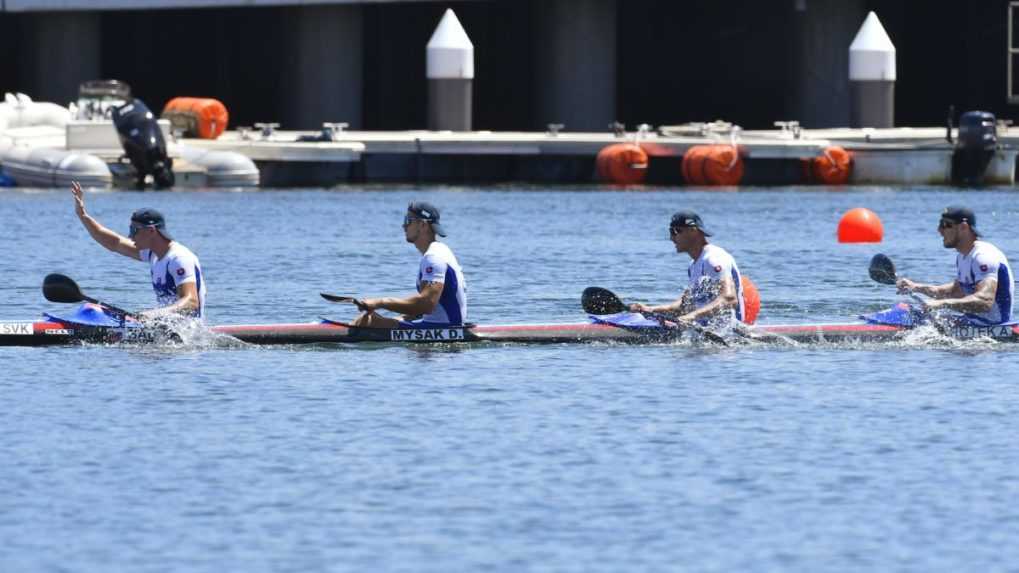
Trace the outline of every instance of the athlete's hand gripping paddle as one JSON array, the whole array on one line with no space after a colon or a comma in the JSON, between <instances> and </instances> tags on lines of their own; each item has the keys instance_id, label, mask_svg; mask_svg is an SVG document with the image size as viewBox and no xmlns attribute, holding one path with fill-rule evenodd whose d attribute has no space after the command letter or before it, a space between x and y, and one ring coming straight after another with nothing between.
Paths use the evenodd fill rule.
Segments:
<instances>
[{"instance_id":1,"label":"athlete's hand gripping paddle","mask_svg":"<svg viewBox=\"0 0 1019 573\"><path fill-rule=\"evenodd\" d=\"M615 294L608 290L600 287L588 287L583 291L581 299L582 307L586 313L595 315L614 314L627 311L628 307ZM709 341L725 346L729 346L728 342L720 335L709 330L698 324L679 320L673 316L661 313L642 313L661 322L667 320L676 323L679 327L692 330L700 334Z\"/></svg>"},{"instance_id":2,"label":"athlete's hand gripping paddle","mask_svg":"<svg viewBox=\"0 0 1019 573\"><path fill-rule=\"evenodd\" d=\"M882 284L891 285L896 285L898 279L893 261L886 255L880 253L873 256L868 269L870 277L875 281ZM916 293L910 291L908 295L920 304L920 315L924 320L931 319L932 323L939 332L944 332L944 327L936 318L936 314L932 314L932 310L928 305L926 300Z\"/></svg>"}]
</instances>

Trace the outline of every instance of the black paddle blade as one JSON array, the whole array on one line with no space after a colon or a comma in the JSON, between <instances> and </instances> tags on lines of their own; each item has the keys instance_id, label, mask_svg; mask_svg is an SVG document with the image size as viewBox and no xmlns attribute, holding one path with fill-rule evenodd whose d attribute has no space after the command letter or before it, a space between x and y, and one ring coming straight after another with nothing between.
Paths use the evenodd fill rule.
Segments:
<instances>
[{"instance_id":1,"label":"black paddle blade","mask_svg":"<svg viewBox=\"0 0 1019 573\"><path fill-rule=\"evenodd\" d=\"M623 312L628 309L615 294L608 290L600 287L588 287L583 291L581 301L583 310L588 313L596 315L613 314Z\"/></svg>"},{"instance_id":2,"label":"black paddle blade","mask_svg":"<svg viewBox=\"0 0 1019 573\"><path fill-rule=\"evenodd\" d=\"M896 284L896 270L894 264L890 258L883 254L878 253L872 258L869 268L869 274L873 281L883 284L892 285Z\"/></svg>"},{"instance_id":3,"label":"black paddle blade","mask_svg":"<svg viewBox=\"0 0 1019 573\"><path fill-rule=\"evenodd\" d=\"M43 293L45 298L51 302L68 303L75 303L84 301L86 299L75 281L65 275L53 273L46 276L43 283Z\"/></svg>"},{"instance_id":4,"label":"black paddle blade","mask_svg":"<svg viewBox=\"0 0 1019 573\"><path fill-rule=\"evenodd\" d=\"M325 293L320 293L320 296L326 300L331 302L344 303L350 303L355 305L358 309L363 310L364 309L360 300L354 297L348 296Z\"/></svg>"},{"instance_id":5,"label":"black paddle blade","mask_svg":"<svg viewBox=\"0 0 1019 573\"><path fill-rule=\"evenodd\" d=\"M351 303L355 301L354 297L337 295L322 292L320 296L326 300L331 302L346 303Z\"/></svg>"}]
</instances>

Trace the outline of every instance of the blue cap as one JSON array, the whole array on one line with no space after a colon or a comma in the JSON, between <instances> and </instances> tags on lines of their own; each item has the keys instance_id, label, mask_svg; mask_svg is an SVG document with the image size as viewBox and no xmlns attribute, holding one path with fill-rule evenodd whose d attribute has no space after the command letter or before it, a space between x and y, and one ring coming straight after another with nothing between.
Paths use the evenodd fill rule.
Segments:
<instances>
[{"instance_id":1,"label":"blue cap","mask_svg":"<svg viewBox=\"0 0 1019 573\"><path fill-rule=\"evenodd\" d=\"M429 223L434 232L440 236L446 236L444 229L440 223L440 213L438 209L429 203L425 202L412 202L408 207L408 211L418 218Z\"/></svg>"},{"instance_id":2,"label":"blue cap","mask_svg":"<svg viewBox=\"0 0 1019 573\"><path fill-rule=\"evenodd\" d=\"M672 217L670 224L670 228L676 228L689 227L696 228L702 232L705 236L711 236L711 233L706 229L700 216L692 211L677 211Z\"/></svg>"},{"instance_id":3,"label":"blue cap","mask_svg":"<svg viewBox=\"0 0 1019 573\"><path fill-rule=\"evenodd\" d=\"M958 206L951 206L944 209L940 218L952 221L956 223L967 223L970 227L974 234L979 236L976 226L976 217L974 212L969 208Z\"/></svg>"},{"instance_id":4,"label":"blue cap","mask_svg":"<svg viewBox=\"0 0 1019 573\"><path fill-rule=\"evenodd\" d=\"M155 227L160 233L160 234L168 240L173 240L172 236L166 229L165 217L157 210L150 208L144 208L136 211L132 214L131 219L132 224L142 227Z\"/></svg>"}]
</instances>

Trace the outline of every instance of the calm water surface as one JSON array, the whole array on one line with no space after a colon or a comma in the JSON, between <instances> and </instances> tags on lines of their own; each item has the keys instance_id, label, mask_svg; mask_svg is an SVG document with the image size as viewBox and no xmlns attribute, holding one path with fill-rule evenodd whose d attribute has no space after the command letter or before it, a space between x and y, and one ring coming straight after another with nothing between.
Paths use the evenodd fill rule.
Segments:
<instances>
[{"instance_id":1,"label":"calm water surface","mask_svg":"<svg viewBox=\"0 0 1019 573\"><path fill-rule=\"evenodd\" d=\"M0 571L852 571L1015 571L1019 553L1019 448L1019 351L988 344L953 344L923 336L897 346L711 348L689 343L637 347L597 345L430 347L222 348L201 337L179 347L0 348ZM318 292L395 296L412 291L418 256L399 228L407 201L423 198L441 207L450 243L467 272L471 319L484 324L580 320L579 292L591 284L610 287L631 300L664 301L680 291L689 259L674 252L667 238L668 217L677 208L694 208L762 291L762 323L845 320L896 301L891 288L869 282L865 266L876 251L891 255L905 276L946 282L954 271L954 253L942 248L935 228L942 206L965 202L977 212L981 231L1019 263L1018 209L1014 190L775 188L737 191L351 187L329 190L231 192L89 193L88 209L104 223L126 233L130 211L145 205L162 209L175 236L200 255L207 278L210 323L307 321L322 316L351 318L352 309L320 300ZM101 250L77 222L68 191L1 190L0 206L0 319L27 319L58 306L44 301L38 285L48 272L68 273L91 295L131 309L153 304L146 266ZM857 205L874 209L884 220L885 242L879 245L839 245L833 237L840 214Z\"/></svg>"}]
</instances>

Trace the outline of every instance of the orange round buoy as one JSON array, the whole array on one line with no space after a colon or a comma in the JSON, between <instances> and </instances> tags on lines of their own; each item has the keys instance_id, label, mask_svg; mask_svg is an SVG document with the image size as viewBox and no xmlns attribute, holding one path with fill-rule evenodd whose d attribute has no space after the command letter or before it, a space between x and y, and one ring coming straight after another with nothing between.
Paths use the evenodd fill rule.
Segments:
<instances>
[{"instance_id":1,"label":"orange round buoy","mask_svg":"<svg viewBox=\"0 0 1019 573\"><path fill-rule=\"evenodd\" d=\"M170 100L164 107L161 117L170 121L174 128L183 131L185 136L207 139L216 139L227 127L229 115L224 105L218 100L211 98L178 97Z\"/></svg>"},{"instance_id":2,"label":"orange round buoy","mask_svg":"<svg viewBox=\"0 0 1019 573\"><path fill-rule=\"evenodd\" d=\"M838 226L838 242L843 243L874 243L881 242L883 238L883 228L880 218L871 210L864 208L854 208L844 214L841 219Z\"/></svg>"},{"instance_id":3,"label":"orange round buoy","mask_svg":"<svg viewBox=\"0 0 1019 573\"><path fill-rule=\"evenodd\" d=\"M683 156L681 168L684 179L689 185L736 185L740 183L744 173L744 163L739 149L729 145L698 145L689 148Z\"/></svg>"},{"instance_id":4,"label":"orange round buoy","mask_svg":"<svg viewBox=\"0 0 1019 573\"><path fill-rule=\"evenodd\" d=\"M739 185L744 174L744 164L738 149L729 145L714 145L704 158L703 171L706 182L710 185Z\"/></svg>"},{"instance_id":5,"label":"orange round buoy","mask_svg":"<svg viewBox=\"0 0 1019 573\"><path fill-rule=\"evenodd\" d=\"M839 146L830 146L824 149L823 154L810 160L810 172L812 180L823 184L834 185L841 185L847 182L852 171L853 157L851 153Z\"/></svg>"},{"instance_id":6,"label":"orange round buoy","mask_svg":"<svg viewBox=\"0 0 1019 573\"><path fill-rule=\"evenodd\" d=\"M648 165L648 155L639 145L632 143L619 143L610 145L600 150L596 158L596 169L600 179L607 182L626 185L642 183L646 177Z\"/></svg>"},{"instance_id":7,"label":"orange round buoy","mask_svg":"<svg viewBox=\"0 0 1019 573\"><path fill-rule=\"evenodd\" d=\"M707 151L708 146L704 145L696 145L691 147L684 153L681 163L681 170L684 181L689 185L701 185L706 184L701 171L702 162L701 158Z\"/></svg>"},{"instance_id":8,"label":"orange round buoy","mask_svg":"<svg viewBox=\"0 0 1019 573\"><path fill-rule=\"evenodd\" d=\"M754 324L760 311L761 305L760 293L755 284L745 275L741 275L741 285L743 293L744 303L744 317L743 322L750 325Z\"/></svg>"}]
</instances>

